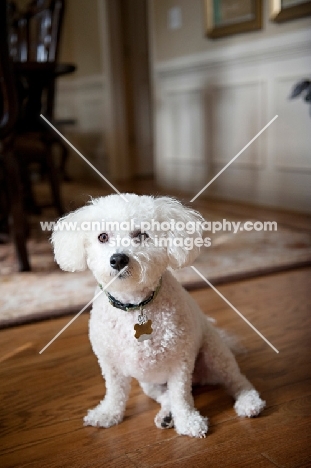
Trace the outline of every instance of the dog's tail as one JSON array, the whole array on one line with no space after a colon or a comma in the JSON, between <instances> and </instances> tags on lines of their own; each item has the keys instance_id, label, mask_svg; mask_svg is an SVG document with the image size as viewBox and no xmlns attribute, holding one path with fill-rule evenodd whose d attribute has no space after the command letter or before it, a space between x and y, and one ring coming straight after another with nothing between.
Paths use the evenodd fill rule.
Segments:
<instances>
[{"instance_id":1,"label":"dog's tail","mask_svg":"<svg viewBox=\"0 0 311 468\"><path fill-rule=\"evenodd\" d=\"M236 335L230 332L230 333L223 329L216 326L216 322L217 323L215 319L210 317L206 317L208 321L213 323L215 329L221 338L235 355L244 354L248 351L246 349L244 346Z\"/></svg>"}]
</instances>

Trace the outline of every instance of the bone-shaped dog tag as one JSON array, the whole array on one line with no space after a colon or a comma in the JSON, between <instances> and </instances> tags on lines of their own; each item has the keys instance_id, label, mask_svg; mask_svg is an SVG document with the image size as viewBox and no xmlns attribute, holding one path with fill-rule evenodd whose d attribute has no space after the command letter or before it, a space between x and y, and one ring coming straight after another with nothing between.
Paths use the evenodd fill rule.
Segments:
<instances>
[{"instance_id":1,"label":"bone-shaped dog tag","mask_svg":"<svg viewBox=\"0 0 311 468\"><path fill-rule=\"evenodd\" d=\"M134 327L135 333L135 337L139 342L146 340L151 339L152 334L153 330L152 325L152 321L147 319L147 315L143 312L142 308L138 317L138 322Z\"/></svg>"}]
</instances>

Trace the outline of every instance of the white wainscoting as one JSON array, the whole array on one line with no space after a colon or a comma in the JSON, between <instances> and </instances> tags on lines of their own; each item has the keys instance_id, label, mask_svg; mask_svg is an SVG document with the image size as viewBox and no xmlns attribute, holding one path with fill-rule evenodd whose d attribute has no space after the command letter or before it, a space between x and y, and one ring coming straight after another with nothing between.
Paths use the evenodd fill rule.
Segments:
<instances>
[{"instance_id":1,"label":"white wainscoting","mask_svg":"<svg viewBox=\"0 0 311 468\"><path fill-rule=\"evenodd\" d=\"M247 42L224 49L156 64L153 71L156 108L156 171L158 182L164 186L185 189L194 194L207 183L230 160L278 113L278 117L272 124L206 191L207 195L311 212L311 121L308 105L300 98L296 100L288 100L292 86L300 79L311 77L311 35L309 30L301 30L274 38L260 40L250 46Z\"/></svg>"},{"instance_id":2,"label":"white wainscoting","mask_svg":"<svg viewBox=\"0 0 311 468\"><path fill-rule=\"evenodd\" d=\"M160 123L162 127L160 131L160 138L164 138L161 143L163 150L161 160L158 162L163 164L163 168L158 167L164 183L169 183L174 180L174 185L186 185L189 190L193 185L198 183L202 184L205 180L204 143L204 98L200 89L172 89L167 91L163 109L163 119Z\"/></svg>"},{"instance_id":3,"label":"white wainscoting","mask_svg":"<svg viewBox=\"0 0 311 468\"><path fill-rule=\"evenodd\" d=\"M109 165L107 158L105 141L106 105L105 99L106 95L105 77L101 74L87 77L69 78L58 81L57 86L55 115L57 119L75 119L75 125L65 126L61 129L70 142L101 172L107 174ZM71 149L71 155L69 161L69 172L72 177L79 179L86 177L91 178L98 177L90 167Z\"/></svg>"}]
</instances>

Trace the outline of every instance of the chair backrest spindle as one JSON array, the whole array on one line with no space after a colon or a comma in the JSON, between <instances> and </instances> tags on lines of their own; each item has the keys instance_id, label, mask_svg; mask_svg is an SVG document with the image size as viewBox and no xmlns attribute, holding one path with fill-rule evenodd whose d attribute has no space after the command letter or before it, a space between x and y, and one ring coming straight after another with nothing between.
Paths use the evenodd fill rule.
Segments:
<instances>
[{"instance_id":1,"label":"chair backrest spindle","mask_svg":"<svg viewBox=\"0 0 311 468\"><path fill-rule=\"evenodd\" d=\"M17 62L55 62L57 59L57 55L64 9L64 0L33 0L25 11L19 12L14 1L10 0L10 10L11 20L9 36L10 54L13 60Z\"/></svg>"},{"instance_id":2,"label":"chair backrest spindle","mask_svg":"<svg viewBox=\"0 0 311 468\"><path fill-rule=\"evenodd\" d=\"M8 21L7 3L3 1L0 1L0 139L4 139L13 129L16 123L18 116L18 100L15 85L14 74L9 54L8 31Z\"/></svg>"}]
</instances>

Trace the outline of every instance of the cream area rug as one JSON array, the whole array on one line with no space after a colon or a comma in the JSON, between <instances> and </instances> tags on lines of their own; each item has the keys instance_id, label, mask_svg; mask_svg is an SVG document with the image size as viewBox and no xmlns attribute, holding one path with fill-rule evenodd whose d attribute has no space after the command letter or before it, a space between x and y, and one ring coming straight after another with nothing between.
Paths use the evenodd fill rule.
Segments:
<instances>
[{"instance_id":1,"label":"cream area rug","mask_svg":"<svg viewBox=\"0 0 311 468\"><path fill-rule=\"evenodd\" d=\"M10 243L0 245L0 323L1 327L68 314L76 313L93 298L96 285L95 280L90 272L70 273L60 271L54 260L51 245L49 241L50 233L44 232L40 229L40 220L55 220L55 211L45 208L41 216L31 216L30 221L30 236L28 247L32 269L31 273L19 273L14 246ZM278 230L274 232L239 231L236 235L230 232L211 235L207 230L206 235L211 238L211 247L201 249L201 253L194 265L212 284L216 284L303 266L311 263L311 233L303 230L296 230L286 226L278 225ZM63 196L66 213L85 204L92 197L102 196L109 193L106 186L90 184L64 183L63 188ZM207 287L206 283L189 267L174 273L180 282L188 289ZM36 197L43 206L48 203L50 195L46 184L37 184L36 189ZM225 216L228 221L237 221L237 218L229 217L225 212L201 212L207 221L221 221ZM148 187L140 187L145 193L149 193Z\"/></svg>"},{"instance_id":2,"label":"cream area rug","mask_svg":"<svg viewBox=\"0 0 311 468\"><path fill-rule=\"evenodd\" d=\"M0 245L0 327L53 317L77 312L93 298L96 284L91 272L69 273L60 271L54 261L51 247L47 234L33 230L34 236L29 240L28 245L32 267L32 273L18 273L13 244ZM242 279L311 264L311 234L305 231L301 231L279 225L277 232L245 232L221 234L212 236L212 243L210 247L201 249L201 255L193 265L213 284ZM192 268L188 267L174 273L179 281L188 289L207 287L206 283L202 280ZM214 213L213 218L221 219L222 213L218 216Z\"/></svg>"}]
</instances>

